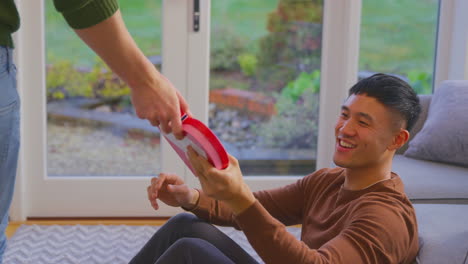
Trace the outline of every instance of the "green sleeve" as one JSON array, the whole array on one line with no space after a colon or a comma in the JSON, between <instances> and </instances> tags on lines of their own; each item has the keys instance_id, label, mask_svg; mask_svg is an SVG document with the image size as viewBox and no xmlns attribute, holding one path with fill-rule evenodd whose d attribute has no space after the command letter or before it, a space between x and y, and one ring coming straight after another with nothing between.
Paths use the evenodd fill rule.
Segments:
<instances>
[{"instance_id":1,"label":"green sleeve","mask_svg":"<svg viewBox=\"0 0 468 264\"><path fill-rule=\"evenodd\" d=\"M118 9L118 4L117 0L54 0L54 4L57 11L61 12L67 22L72 28L77 29L81 29L89 27L97 24L103 21L113 15Z\"/></svg>"}]
</instances>

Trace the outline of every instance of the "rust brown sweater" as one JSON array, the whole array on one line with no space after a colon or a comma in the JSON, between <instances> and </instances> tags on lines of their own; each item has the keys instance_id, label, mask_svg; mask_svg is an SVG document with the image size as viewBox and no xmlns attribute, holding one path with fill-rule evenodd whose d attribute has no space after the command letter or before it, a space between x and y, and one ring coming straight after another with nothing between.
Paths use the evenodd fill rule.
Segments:
<instances>
[{"instance_id":1,"label":"rust brown sweater","mask_svg":"<svg viewBox=\"0 0 468 264\"><path fill-rule=\"evenodd\" d=\"M393 174L391 179L380 182L363 190L351 191L343 188L344 179L344 168L321 169L291 185L272 190L256 192L257 202L236 217L227 206L206 196L200 190L200 198L197 207L192 211L198 216L214 224L230 226L242 229L252 246L266 263L352 263L411 263L416 257L418 250L418 233L414 209L404 192L403 184L398 175ZM301 242L286 230L285 226L302 224Z\"/></svg>"}]
</instances>

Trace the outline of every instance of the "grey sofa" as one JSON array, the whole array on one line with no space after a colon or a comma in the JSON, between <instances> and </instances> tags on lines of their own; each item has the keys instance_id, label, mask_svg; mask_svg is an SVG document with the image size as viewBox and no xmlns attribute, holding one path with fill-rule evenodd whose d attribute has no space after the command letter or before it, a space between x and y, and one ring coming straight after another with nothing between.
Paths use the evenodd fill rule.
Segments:
<instances>
[{"instance_id":1,"label":"grey sofa","mask_svg":"<svg viewBox=\"0 0 468 264\"><path fill-rule=\"evenodd\" d=\"M403 146L394 158L393 171L399 174L405 185L405 189L416 210L420 242L420 249L416 263L431 264L468 264L468 167L433 161L412 158L405 154L409 146ZM420 132L428 117L428 111L431 105L432 95L421 95L420 99L423 107L423 111L416 125L410 132L410 142ZM459 84L468 88L468 80ZM466 120L468 124L468 112Z\"/></svg>"},{"instance_id":2,"label":"grey sofa","mask_svg":"<svg viewBox=\"0 0 468 264\"><path fill-rule=\"evenodd\" d=\"M393 171L399 174L405 185L405 190L412 202L417 204L422 203L464 204L468 204L468 168L450 164L438 162L417 159L409 157L403 155L408 148L408 143L398 151L394 158L393 165ZM414 127L410 132L410 142L414 137L422 128L427 118L432 95L419 95L423 111ZM468 121L468 112L467 114L467 123Z\"/></svg>"}]
</instances>

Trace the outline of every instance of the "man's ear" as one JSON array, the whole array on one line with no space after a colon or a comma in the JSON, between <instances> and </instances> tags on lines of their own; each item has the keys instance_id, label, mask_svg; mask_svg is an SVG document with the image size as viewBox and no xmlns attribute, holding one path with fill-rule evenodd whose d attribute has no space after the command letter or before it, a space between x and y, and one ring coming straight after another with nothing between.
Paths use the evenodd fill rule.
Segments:
<instances>
[{"instance_id":1,"label":"man's ear","mask_svg":"<svg viewBox=\"0 0 468 264\"><path fill-rule=\"evenodd\" d=\"M388 148L390 150L396 150L403 146L409 139L410 135L409 131L405 129L401 128L400 129L398 133L394 135L392 143Z\"/></svg>"}]
</instances>

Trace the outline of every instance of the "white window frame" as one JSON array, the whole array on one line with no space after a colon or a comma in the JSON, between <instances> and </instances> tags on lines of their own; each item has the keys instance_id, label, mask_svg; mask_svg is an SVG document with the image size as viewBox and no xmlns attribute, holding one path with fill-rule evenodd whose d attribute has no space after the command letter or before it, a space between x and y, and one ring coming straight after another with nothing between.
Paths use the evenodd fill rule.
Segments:
<instances>
[{"instance_id":1,"label":"white window frame","mask_svg":"<svg viewBox=\"0 0 468 264\"><path fill-rule=\"evenodd\" d=\"M356 0L352 1L341 0L337 1L324 1L324 12L322 52L320 102L319 123L317 169L333 166L333 156L335 144L335 136L334 125L339 114L340 107L347 95L348 89L357 81L358 71L360 28L362 0Z\"/></svg>"},{"instance_id":2,"label":"white window frame","mask_svg":"<svg viewBox=\"0 0 468 264\"><path fill-rule=\"evenodd\" d=\"M447 80L468 80L468 17L466 14L466 10L468 10L468 1L462 0L440 0L439 14L439 18L436 59L434 74L434 88L437 89L442 81Z\"/></svg>"}]
</instances>

